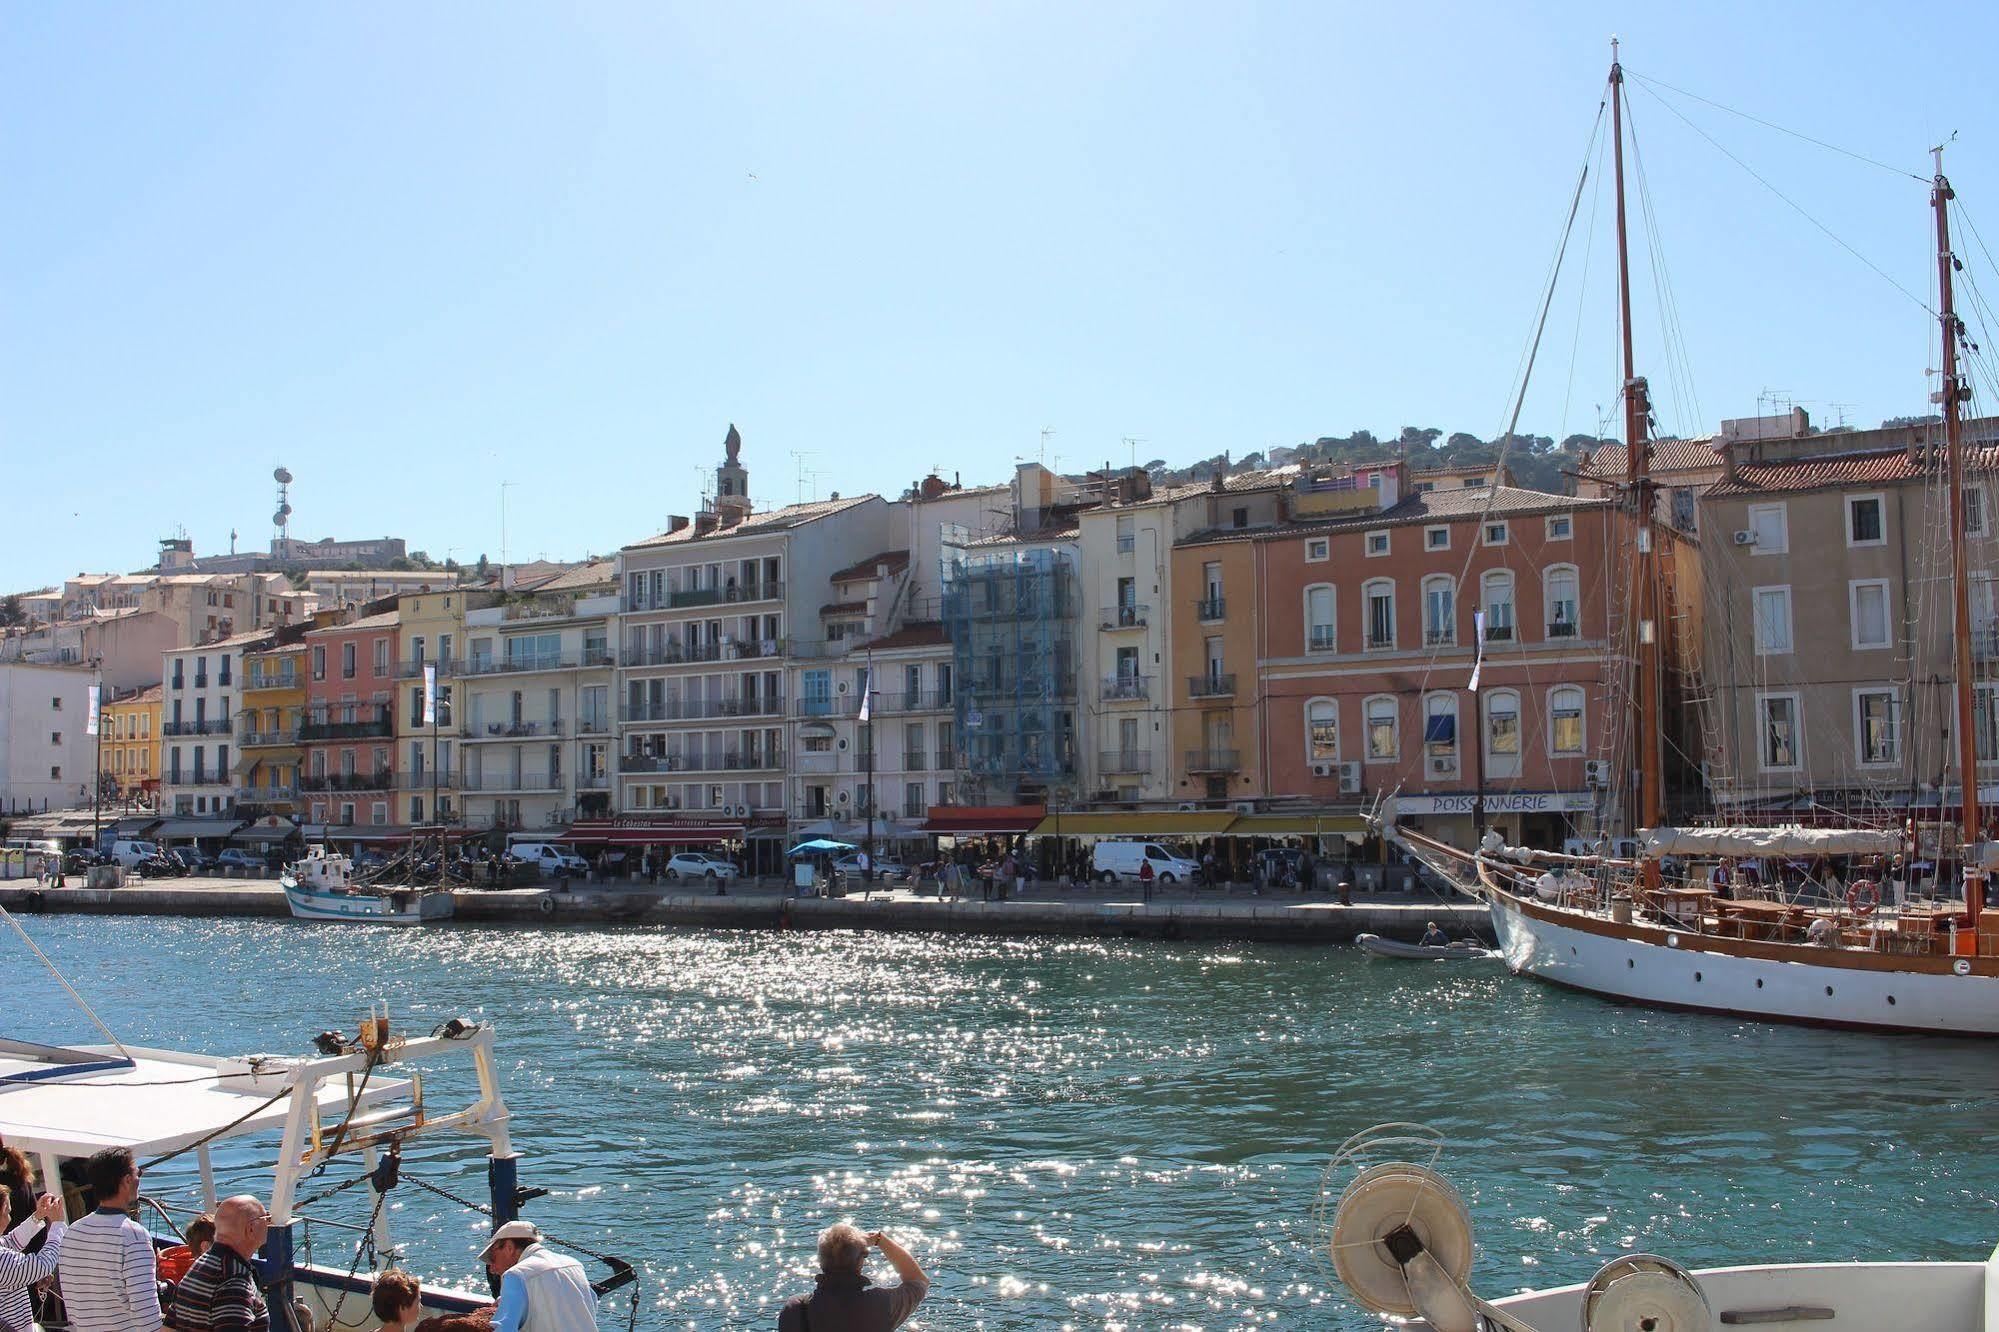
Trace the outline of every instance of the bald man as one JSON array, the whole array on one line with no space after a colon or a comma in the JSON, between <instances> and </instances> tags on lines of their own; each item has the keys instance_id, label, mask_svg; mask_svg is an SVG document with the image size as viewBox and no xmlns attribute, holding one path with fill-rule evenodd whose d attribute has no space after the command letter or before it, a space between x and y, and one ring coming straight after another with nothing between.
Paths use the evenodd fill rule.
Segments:
<instances>
[{"instance_id":1,"label":"bald man","mask_svg":"<svg viewBox=\"0 0 1999 1332\"><path fill-rule=\"evenodd\" d=\"M259 1251L269 1230L270 1218L264 1206L254 1196L240 1195L223 1200L214 1213L215 1236L212 1247L193 1263L173 1294L171 1325L179 1332L269 1332L269 1318L264 1299L258 1291L250 1259Z\"/></svg>"}]
</instances>

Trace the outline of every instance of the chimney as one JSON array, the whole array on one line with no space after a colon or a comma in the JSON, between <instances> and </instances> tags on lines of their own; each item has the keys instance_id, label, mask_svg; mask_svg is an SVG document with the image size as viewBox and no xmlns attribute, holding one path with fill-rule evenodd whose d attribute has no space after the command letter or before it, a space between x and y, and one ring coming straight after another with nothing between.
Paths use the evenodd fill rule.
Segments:
<instances>
[{"instance_id":1,"label":"chimney","mask_svg":"<svg viewBox=\"0 0 1999 1332\"><path fill-rule=\"evenodd\" d=\"M715 530L717 523L717 514L711 510L705 510L696 514L694 522L694 529L697 536L707 534Z\"/></svg>"},{"instance_id":2,"label":"chimney","mask_svg":"<svg viewBox=\"0 0 1999 1332\"><path fill-rule=\"evenodd\" d=\"M921 497L926 500L934 500L945 494L948 488L941 478L933 474L927 476L919 483L918 490Z\"/></svg>"},{"instance_id":3,"label":"chimney","mask_svg":"<svg viewBox=\"0 0 1999 1332\"><path fill-rule=\"evenodd\" d=\"M690 520L686 515L668 515L667 534L679 533L688 526Z\"/></svg>"},{"instance_id":4,"label":"chimney","mask_svg":"<svg viewBox=\"0 0 1999 1332\"><path fill-rule=\"evenodd\" d=\"M1724 439L1718 447L1722 457L1724 482L1734 483L1737 479L1737 467L1736 440Z\"/></svg>"}]
</instances>

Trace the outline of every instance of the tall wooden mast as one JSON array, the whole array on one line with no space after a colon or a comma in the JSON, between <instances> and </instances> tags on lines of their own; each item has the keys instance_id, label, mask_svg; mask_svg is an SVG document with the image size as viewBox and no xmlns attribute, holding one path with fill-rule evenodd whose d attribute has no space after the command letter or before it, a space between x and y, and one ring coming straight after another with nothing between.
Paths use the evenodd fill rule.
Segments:
<instances>
[{"instance_id":1,"label":"tall wooden mast","mask_svg":"<svg viewBox=\"0 0 1999 1332\"><path fill-rule=\"evenodd\" d=\"M1977 759L1977 734L1975 704L1961 432L1961 405L1966 393L1957 368L1957 346L1962 327L1954 309L1953 277L1956 265L1950 242L1948 204L1954 193L1942 169L1942 146L1933 149L1935 168L1932 199L1937 235L1941 349L1941 381L1937 398L1941 405L1948 481L1950 538L1952 561L1957 745L1961 792L1961 834L1966 860L1965 892L1967 909L1975 919L1983 904L1983 876L1972 872L1976 847L1981 840Z\"/></svg>"},{"instance_id":2,"label":"tall wooden mast","mask_svg":"<svg viewBox=\"0 0 1999 1332\"><path fill-rule=\"evenodd\" d=\"M1621 342L1627 454L1625 495L1633 523L1634 548L1627 602L1633 621L1636 676L1632 702L1632 724L1640 753L1631 811L1634 827L1658 827L1663 821L1660 696L1660 641L1656 609L1655 545L1653 528L1654 490L1649 473L1649 388L1646 380L1636 374L1633 341L1622 136L1623 73L1618 58L1618 42L1613 38L1613 62L1610 70ZM1644 869L1648 886L1656 886L1657 865L1647 858Z\"/></svg>"}]
</instances>

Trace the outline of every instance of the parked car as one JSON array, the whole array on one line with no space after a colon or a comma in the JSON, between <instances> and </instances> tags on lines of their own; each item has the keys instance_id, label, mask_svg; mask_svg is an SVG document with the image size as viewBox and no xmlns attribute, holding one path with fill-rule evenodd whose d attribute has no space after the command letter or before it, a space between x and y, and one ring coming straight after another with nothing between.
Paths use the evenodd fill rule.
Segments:
<instances>
[{"instance_id":1,"label":"parked car","mask_svg":"<svg viewBox=\"0 0 1999 1332\"><path fill-rule=\"evenodd\" d=\"M216 867L225 870L238 870L261 871L263 867L263 861L261 857L244 849L231 847L224 849L216 858Z\"/></svg>"},{"instance_id":2,"label":"parked car","mask_svg":"<svg viewBox=\"0 0 1999 1332\"><path fill-rule=\"evenodd\" d=\"M885 857L876 857L873 861L874 879L883 882L898 882L907 880L910 876L909 866L898 860ZM837 858L833 863L836 871L854 881L866 878L861 868L859 854L855 853Z\"/></svg>"},{"instance_id":3,"label":"parked car","mask_svg":"<svg viewBox=\"0 0 1999 1332\"><path fill-rule=\"evenodd\" d=\"M205 874L213 872L218 864L218 858L212 854L203 851L198 847L192 845L173 848L171 853L185 868L187 874Z\"/></svg>"},{"instance_id":4,"label":"parked car","mask_svg":"<svg viewBox=\"0 0 1999 1332\"><path fill-rule=\"evenodd\" d=\"M1156 883L1167 884L1192 882L1199 870L1198 862L1178 856L1157 842L1119 841L1103 841L1095 844L1092 853L1092 873L1100 882L1139 881L1141 864L1150 863Z\"/></svg>"},{"instance_id":5,"label":"parked car","mask_svg":"<svg viewBox=\"0 0 1999 1332\"><path fill-rule=\"evenodd\" d=\"M511 845L508 849L510 855L522 862L537 866L543 876L550 878L585 878L589 872L589 864L566 845L547 842L520 842Z\"/></svg>"},{"instance_id":6,"label":"parked car","mask_svg":"<svg viewBox=\"0 0 1999 1332\"><path fill-rule=\"evenodd\" d=\"M127 839L118 839L113 842L111 855L113 861L128 870L138 868L145 862L159 860L161 854L157 843L145 840Z\"/></svg>"},{"instance_id":7,"label":"parked car","mask_svg":"<svg viewBox=\"0 0 1999 1332\"><path fill-rule=\"evenodd\" d=\"M740 877L740 871L734 863L719 856L696 852L682 852L672 856L665 866L665 877L670 880L688 879L731 880Z\"/></svg>"}]
</instances>

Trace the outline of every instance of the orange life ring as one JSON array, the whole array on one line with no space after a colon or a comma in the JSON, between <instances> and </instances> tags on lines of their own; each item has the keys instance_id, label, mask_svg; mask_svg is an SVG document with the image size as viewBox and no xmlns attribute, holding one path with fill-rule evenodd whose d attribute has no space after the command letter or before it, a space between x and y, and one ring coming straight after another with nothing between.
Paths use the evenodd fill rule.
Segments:
<instances>
[{"instance_id":1,"label":"orange life ring","mask_svg":"<svg viewBox=\"0 0 1999 1332\"><path fill-rule=\"evenodd\" d=\"M1849 887L1846 894L1846 905L1856 916L1866 916L1872 914L1880 904L1881 896L1878 886L1871 880L1856 880Z\"/></svg>"}]
</instances>

